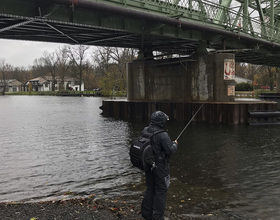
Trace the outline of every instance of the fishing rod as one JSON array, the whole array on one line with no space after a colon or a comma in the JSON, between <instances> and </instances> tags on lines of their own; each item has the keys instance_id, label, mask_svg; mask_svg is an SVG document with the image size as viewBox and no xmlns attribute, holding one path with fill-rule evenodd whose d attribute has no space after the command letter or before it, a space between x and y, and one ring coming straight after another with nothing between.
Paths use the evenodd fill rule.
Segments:
<instances>
[{"instance_id":1,"label":"fishing rod","mask_svg":"<svg viewBox=\"0 0 280 220\"><path fill-rule=\"evenodd\" d=\"M204 103L203 103L193 116L189 121L187 124L178 136L175 140L176 142L178 140L183 133L190 123L195 117L202 107L203 107Z\"/></svg>"}]
</instances>

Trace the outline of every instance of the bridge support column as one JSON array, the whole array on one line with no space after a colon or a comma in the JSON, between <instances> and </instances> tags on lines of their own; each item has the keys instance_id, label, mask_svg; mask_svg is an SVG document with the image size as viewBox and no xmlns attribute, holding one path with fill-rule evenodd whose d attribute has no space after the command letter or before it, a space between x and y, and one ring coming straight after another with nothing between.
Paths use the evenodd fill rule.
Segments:
<instances>
[{"instance_id":1,"label":"bridge support column","mask_svg":"<svg viewBox=\"0 0 280 220\"><path fill-rule=\"evenodd\" d=\"M188 64L175 62L175 64L173 60L162 60L158 61L152 60L136 60L128 64L128 78L127 76L128 81L127 94L129 101L175 101L192 102L191 93L191 82L192 80L190 71L188 71Z\"/></svg>"},{"instance_id":2,"label":"bridge support column","mask_svg":"<svg viewBox=\"0 0 280 220\"><path fill-rule=\"evenodd\" d=\"M185 61L172 59L158 60L136 60L128 64L128 101L160 101L183 102L210 101L226 102L234 100L234 80L225 80L224 70L230 71L227 65L232 62L234 67L235 54L215 54L211 55L197 55L194 61Z\"/></svg>"},{"instance_id":3,"label":"bridge support column","mask_svg":"<svg viewBox=\"0 0 280 220\"><path fill-rule=\"evenodd\" d=\"M278 71L276 74L276 84L277 84L276 88L276 92L279 93L280 93L280 74Z\"/></svg>"},{"instance_id":4,"label":"bridge support column","mask_svg":"<svg viewBox=\"0 0 280 220\"><path fill-rule=\"evenodd\" d=\"M213 54L209 55L197 55L196 62L193 63L192 80L193 80L192 87L192 101L206 101L223 102L234 101L235 85L235 81L230 79L230 75L234 74L235 66L235 54Z\"/></svg>"}]
</instances>

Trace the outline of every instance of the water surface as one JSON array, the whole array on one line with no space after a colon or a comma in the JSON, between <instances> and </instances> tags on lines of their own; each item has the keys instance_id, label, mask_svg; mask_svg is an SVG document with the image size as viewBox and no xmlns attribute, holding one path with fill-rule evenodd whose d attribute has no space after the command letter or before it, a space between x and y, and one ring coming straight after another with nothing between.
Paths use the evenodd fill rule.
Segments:
<instances>
[{"instance_id":1,"label":"water surface","mask_svg":"<svg viewBox=\"0 0 280 220\"><path fill-rule=\"evenodd\" d=\"M0 96L0 168L0 202L9 201L34 201L67 198L95 194L99 196L108 197L123 195L134 195L140 197L144 189L144 179L142 173L131 166L128 154L130 140L137 136L148 122L136 121L125 121L102 117L99 107L102 103L102 98L84 97L9 96ZM179 140L179 150L170 160L171 170L171 184L168 194L168 209L178 213L186 214L190 212L206 214L213 214L222 213L226 216L238 219L277 219L280 215L280 173L279 126L250 126L246 125L232 126L202 123L191 123ZM171 138L175 139L183 128L186 123L178 122L169 122L167 128Z\"/></svg>"}]
</instances>

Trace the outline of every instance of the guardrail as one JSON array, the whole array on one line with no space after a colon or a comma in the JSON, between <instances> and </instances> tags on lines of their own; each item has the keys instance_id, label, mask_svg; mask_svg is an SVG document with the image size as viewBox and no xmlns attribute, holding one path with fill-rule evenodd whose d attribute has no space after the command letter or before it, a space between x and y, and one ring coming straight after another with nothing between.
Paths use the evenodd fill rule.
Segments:
<instances>
[{"instance_id":1,"label":"guardrail","mask_svg":"<svg viewBox=\"0 0 280 220\"><path fill-rule=\"evenodd\" d=\"M255 94L253 91L243 92L245 91L240 92L242 91L235 91L235 97L238 98L255 98Z\"/></svg>"},{"instance_id":2,"label":"guardrail","mask_svg":"<svg viewBox=\"0 0 280 220\"><path fill-rule=\"evenodd\" d=\"M267 23L261 21L249 16L247 16L243 13L241 13L241 5L235 7L236 11L227 7L222 6L212 1L202 0L132 0L103 0L99 2L108 3L121 6L121 7L134 9L164 15L175 18L185 20L192 20L196 22L205 23L210 24L219 28L250 35L256 38L261 38L273 42L280 43L280 37L279 33L280 29Z\"/></svg>"}]
</instances>

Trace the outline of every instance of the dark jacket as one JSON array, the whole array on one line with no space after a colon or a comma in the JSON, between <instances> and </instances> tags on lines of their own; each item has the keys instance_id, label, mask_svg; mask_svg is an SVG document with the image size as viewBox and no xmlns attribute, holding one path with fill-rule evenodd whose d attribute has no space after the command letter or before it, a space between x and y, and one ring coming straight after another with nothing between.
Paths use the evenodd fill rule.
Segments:
<instances>
[{"instance_id":1,"label":"dark jacket","mask_svg":"<svg viewBox=\"0 0 280 220\"><path fill-rule=\"evenodd\" d=\"M156 165L160 165L158 166L162 168L167 168L166 165L171 155L177 151L177 144L171 140L169 136L166 131L163 130L167 120L168 120L168 116L162 112L157 112L153 114L152 113L151 122L147 129L147 132L152 133L153 133L159 130L162 130L163 132L157 134L152 137L151 142L153 146Z\"/></svg>"},{"instance_id":2,"label":"dark jacket","mask_svg":"<svg viewBox=\"0 0 280 220\"><path fill-rule=\"evenodd\" d=\"M171 140L167 133L163 129L165 124L169 117L164 113L160 111L156 111L158 112L153 113L151 119L151 124L147 127L147 132L152 133L159 130L164 131L154 135L151 139L151 143L153 147L155 159L155 168L151 169L145 171L146 183L146 189L142 203L141 208L141 212L144 219L164 219L164 214L166 203L166 194L169 187L170 181L170 171L168 162L168 158L177 150L177 144Z\"/></svg>"}]
</instances>

